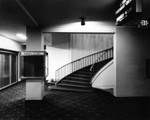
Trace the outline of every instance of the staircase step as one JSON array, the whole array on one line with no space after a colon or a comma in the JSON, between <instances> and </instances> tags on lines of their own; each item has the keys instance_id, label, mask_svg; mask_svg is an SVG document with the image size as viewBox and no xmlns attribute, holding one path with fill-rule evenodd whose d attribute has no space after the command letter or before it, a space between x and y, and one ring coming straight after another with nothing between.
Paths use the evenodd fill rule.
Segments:
<instances>
[{"instance_id":1,"label":"staircase step","mask_svg":"<svg viewBox=\"0 0 150 120\"><path fill-rule=\"evenodd\" d=\"M84 81L90 81L90 79L86 78L79 77L69 76L64 79L75 80L81 81L79 80Z\"/></svg>"},{"instance_id":2,"label":"staircase step","mask_svg":"<svg viewBox=\"0 0 150 120\"><path fill-rule=\"evenodd\" d=\"M91 76L93 76L93 72L89 71L79 70L81 71L77 71L73 74L81 74ZM94 73L95 75L95 72Z\"/></svg>"},{"instance_id":3,"label":"staircase step","mask_svg":"<svg viewBox=\"0 0 150 120\"><path fill-rule=\"evenodd\" d=\"M60 86L52 86L50 90L56 90L65 91L69 92L67 91L80 92L89 92L95 90L93 88L87 89L78 89L80 88L76 89L72 88L68 88Z\"/></svg>"},{"instance_id":4,"label":"staircase step","mask_svg":"<svg viewBox=\"0 0 150 120\"><path fill-rule=\"evenodd\" d=\"M85 81L73 80L69 80L65 79L60 82L64 83L73 84L81 85L79 84L84 85L89 85L91 83L89 81Z\"/></svg>"},{"instance_id":5,"label":"staircase step","mask_svg":"<svg viewBox=\"0 0 150 120\"><path fill-rule=\"evenodd\" d=\"M73 88L84 88L82 89L87 88L91 88L91 85L89 84L85 85L79 84L81 85L77 84L69 84L63 83L59 83L57 86L72 87Z\"/></svg>"},{"instance_id":6,"label":"staircase step","mask_svg":"<svg viewBox=\"0 0 150 120\"><path fill-rule=\"evenodd\" d=\"M90 79L92 77L88 74L89 75L85 74L83 74L75 73L71 75L74 77L81 77Z\"/></svg>"}]
</instances>

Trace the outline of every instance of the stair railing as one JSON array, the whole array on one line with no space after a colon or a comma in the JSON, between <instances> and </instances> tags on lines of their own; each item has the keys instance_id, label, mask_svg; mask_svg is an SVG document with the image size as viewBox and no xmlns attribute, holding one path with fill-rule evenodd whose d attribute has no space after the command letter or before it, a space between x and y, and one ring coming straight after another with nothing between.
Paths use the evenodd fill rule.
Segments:
<instances>
[{"instance_id":1,"label":"stair railing","mask_svg":"<svg viewBox=\"0 0 150 120\"><path fill-rule=\"evenodd\" d=\"M92 71L96 63L98 63L102 57L107 53L105 52L92 64L91 68L90 66L90 71Z\"/></svg>"},{"instance_id":2,"label":"stair railing","mask_svg":"<svg viewBox=\"0 0 150 120\"><path fill-rule=\"evenodd\" d=\"M99 57L96 61L95 59L95 61L90 68L90 71L93 71L93 69L96 63L101 62L99 61L105 60L111 58L113 58L113 46L112 48L102 51L102 55L100 56Z\"/></svg>"},{"instance_id":3,"label":"stair railing","mask_svg":"<svg viewBox=\"0 0 150 120\"><path fill-rule=\"evenodd\" d=\"M61 79L74 72L82 68L86 67L90 65L91 65L95 66L93 65L97 60L97 62L102 61L109 58L113 57L113 48L111 48L98 52L95 53L84 57L71 62L67 64L56 70L55 75L55 79L57 82L61 80Z\"/></svg>"}]
</instances>

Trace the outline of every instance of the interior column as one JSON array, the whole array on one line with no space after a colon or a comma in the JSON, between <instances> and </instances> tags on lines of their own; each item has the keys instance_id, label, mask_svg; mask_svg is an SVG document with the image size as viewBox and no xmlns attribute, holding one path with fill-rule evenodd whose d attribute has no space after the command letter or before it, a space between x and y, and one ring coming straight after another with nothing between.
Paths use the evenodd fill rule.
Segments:
<instances>
[{"instance_id":1,"label":"interior column","mask_svg":"<svg viewBox=\"0 0 150 120\"><path fill-rule=\"evenodd\" d=\"M26 78L26 100L42 100L44 96L44 78L42 79L43 78L32 79L28 78L27 80ZM26 47L27 45L26 49L27 47L26 51L44 51L44 42L42 38L41 29L37 28L37 27L35 28L31 27L27 27L27 31L26 31L28 39L27 38Z\"/></svg>"}]
</instances>

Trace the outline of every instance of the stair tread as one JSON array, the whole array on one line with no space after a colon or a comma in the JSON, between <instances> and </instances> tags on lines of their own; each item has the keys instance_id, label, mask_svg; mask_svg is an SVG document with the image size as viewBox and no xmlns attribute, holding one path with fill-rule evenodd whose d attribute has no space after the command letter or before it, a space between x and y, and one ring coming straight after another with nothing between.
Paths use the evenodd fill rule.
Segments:
<instances>
[{"instance_id":1,"label":"stair tread","mask_svg":"<svg viewBox=\"0 0 150 120\"><path fill-rule=\"evenodd\" d=\"M83 81L73 80L69 80L65 79L61 81L67 83L82 84L90 84L89 81Z\"/></svg>"},{"instance_id":2,"label":"stair tread","mask_svg":"<svg viewBox=\"0 0 150 120\"><path fill-rule=\"evenodd\" d=\"M84 80L90 80L88 78L78 77L73 76L69 76L65 78L67 79L71 79Z\"/></svg>"},{"instance_id":3,"label":"stair tread","mask_svg":"<svg viewBox=\"0 0 150 120\"><path fill-rule=\"evenodd\" d=\"M75 87L79 88L77 87L82 88L90 88L92 86L89 84L85 85L79 84L81 85L73 84L69 84L63 83L59 83L58 86L62 86L71 87Z\"/></svg>"},{"instance_id":4,"label":"stair tread","mask_svg":"<svg viewBox=\"0 0 150 120\"><path fill-rule=\"evenodd\" d=\"M74 76L79 76L87 78L91 78L91 76L89 75L83 74L75 73L71 75Z\"/></svg>"},{"instance_id":5,"label":"stair tread","mask_svg":"<svg viewBox=\"0 0 150 120\"><path fill-rule=\"evenodd\" d=\"M89 89L80 89L68 88L60 86L53 86L52 85L51 90L59 90L68 91L72 91L85 92L93 91L93 88Z\"/></svg>"}]
</instances>

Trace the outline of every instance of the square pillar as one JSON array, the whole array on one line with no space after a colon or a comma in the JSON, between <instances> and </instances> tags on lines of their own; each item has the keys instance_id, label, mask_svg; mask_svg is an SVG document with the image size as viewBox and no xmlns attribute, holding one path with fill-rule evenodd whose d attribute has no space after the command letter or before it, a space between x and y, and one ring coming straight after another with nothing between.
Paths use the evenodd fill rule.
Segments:
<instances>
[{"instance_id":1,"label":"square pillar","mask_svg":"<svg viewBox=\"0 0 150 120\"><path fill-rule=\"evenodd\" d=\"M42 100L44 96L44 82L45 78L32 78L34 79L27 78L26 81L26 100ZM27 47L26 51L44 51L44 42L42 38L41 29L40 29L36 27L35 28L31 27L27 27L27 36L28 38L26 44L27 45L26 49Z\"/></svg>"}]
</instances>

